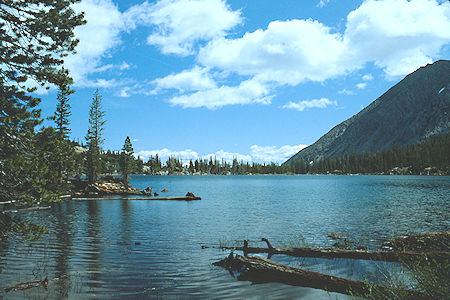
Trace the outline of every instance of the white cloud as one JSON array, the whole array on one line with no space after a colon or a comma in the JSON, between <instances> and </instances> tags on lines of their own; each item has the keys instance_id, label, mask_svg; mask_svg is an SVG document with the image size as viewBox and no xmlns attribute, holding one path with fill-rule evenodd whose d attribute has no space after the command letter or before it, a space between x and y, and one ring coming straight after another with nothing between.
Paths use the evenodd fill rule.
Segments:
<instances>
[{"instance_id":1,"label":"white cloud","mask_svg":"<svg viewBox=\"0 0 450 300\"><path fill-rule=\"evenodd\" d=\"M285 161L292 156L307 146L308 145L299 144L301 145L285 145L280 147L272 146L261 146L255 145L251 146L251 154L253 161L271 163L269 162L281 163Z\"/></svg>"},{"instance_id":2,"label":"white cloud","mask_svg":"<svg viewBox=\"0 0 450 300\"><path fill-rule=\"evenodd\" d=\"M356 84L356 87L359 89L365 89L367 87L367 83L365 82L361 83Z\"/></svg>"},{"instance_id":3,"label":"white cloud","mask_svg":"<svg viewBox=\"0 0 450 300\"><path fill-rule=\"evenodd\" d=\"M450 42L450 2L440 4L433 0L385 0L381 1L367 0L359 8L348 14L346 30L344 36L350 50L349 54L356 60L364 62L373 61L378 67L382 68L388 77L396 77L406 75L421 66L430 63L444 45Z\"/></svg>"},{"instance_id":4,"label":"white cloud","mask_svg":"<svg viewBox=\"0 0 450 300\"><path fill-rule=\"evenodd\" d=\"M169 102L174 105L182 106L184 108L205 107L209 109L215 109L225 105L258 103L265 104L269 104L273 96L270 95L270 89L264 84L254 79L250 79L240 83L238 86L222 86L217 88L200 91L190 94L177 96L170 99Z\"/></svg>"},{"instance_id":5,"label":"white cloud","mask_svg":"<svg viewBox=\"0 0 450 300\"><path fill-rule=\"evenodd\" d=\"M251 33L246 33L242 38L234 39L223 38L214 40L200 50L198 58L199 62L206 66L215 67L245 75L257 76L259 81L272 81L282 84L296 85L306 80L321 81L342 74L356 67L346 53L346 47L341 35L337 33L332 33L330 28L316 21L310 20L291 20L287 21L275 21L270 23L266 30L257 30Z\"/></svg>"},{"instance_id":6,"label":"white cloud","mask_svg":"<svg viewBox=\"0 0 450 300\"><path fill-rule=\"evenodd\" d=\"M443 46L450 42L450 25L450 2L439 4L433 0L382 0L378 1L368 0L348 15L344 34L337 33L331 28L317 21L311 20L272 21L265 30L259 29L253 32L247 32L242 37L233 39L222 37L213 40L199 51L198 62L207 67L213 67L243 75L253 76L260 82L274 82L279 85L297 85L308 80L320 82L361 69L366 63L371 62L383 69L388 77L405 75L432 60Z\"/></svg>"},{"instance_id":7,"label":"white cloud","mask_svg":"<svg viewBox=\"0 0 450 300\"><path fill-rule=\"evenodd\" d=\"M317 3L317 7L322 8L327 5L330 1L331 0L320 0L318 4Z\"/></svg>"},{"instance_id":8,"label":"white cloud","mask_svg":"<svg viewBox=\"0 0 450 300\"><path fill-rule=\"evenodd\" d=\"M241 23L240 11L232 11L224 0L160 0L155 4L150 4L147 2L130 8L126 13L126 19L129 26L143 25L152 26L154 30L152 34L148 36L147 42L152 45L159 46L163 54L175 54L185 56L190 55L195 53L194 48L195 43L199 41L207 41L222 36L226 36L226 31Z\"/></svg>"},{"instance_id":9,"label":"white cloud","mask_svg":"<svg viewBox=\"0 0 450 300\"><path fill-rule=\"evenodd\" d=\"M122 16L116 5L110 0L85 0L72 6L76 12L85 12L86 25L77 27L74 31L76 36L80 41L76 48L77 53L73 55L69 55L65 60L65 65L70 71L76 85L87 86L94 86L97 82L87 80L88 75L97 72L104 71L110 68L111 65L101 66L101 60L116 46L120 43L120 33L123 28ZM100 79L98 87L105 87L105 82Z\"/></svg>"},{"instance_id":10,"label":"white cloud","mask_svg":"<svg viewBox=\"0 0 450 300\"><path fill-rule=\"evenodd\" d=\"M131 95L131 88L129 87L124 87L120 90L119 94L119 97L126 98L130 97Z\"/></svg>"},{"instance_id":11,"label":"white cloud","mask_svg":"<svg viewBox=\"0 0 450 300\"><path fill-rule=\"evenodd\" d=\"M124 82L117 81L116 79L102 79L102 78L91 80L84 78L79 78L76 84L78 87L91 88L110 88L119 86L124 84Z\"/></svg>"},{"instance_id":12,"label":"white cloud","mask_svg":"<svg viewBox=\"0 0 450 300\"><path fill-rule=\"evenodd\" d=\"M148 160L151 156L155 157L157 153L159 157L159 158L163 163L167 161L169 157L175 157L179 159L183 160L183 162L189 161L190 159L194 160L199 158L199 157L198 153L189 149L178 151L173 151L166 148L163 149L157 150L143 150L138 152L137 155L138 155L145 160L144 161Z\"/></svg>"},{"instance_id":13,"label":"white cloud","mask_svg":"<svg viewBox=\"0 0 450 300\"><path fill-rule=\"evenodd\" d=\"M337 106L337 102L336 101L332 101L326 98L322 98L320 99L307 100L296 102L290 102L282 106L282 108L290 109L294 109L299 111L303 111L308 108L325 108L330 105L334 105Z\"/></svg>"},{"instance_id":14,"label":"white cloud","mask_svg":"<svg viewBox=\"0 0 450 300\"><path fill-rule=\"evenodd\" d=\"M152 83L156 85L156 90L165 89L176 89L181 92L188 91L195 91L216 88L216 84L209 74L209 69L196 66L190 70L186 70L176 74L172 74L162 78L155 79Z\"/></svg>"},{"instance_id":15,"label":"white cloud","mask_svg":"<svg viewBox=\"0 0 450 300\"><path fill-rule=\"evenodd\" d=\"M362 68L368 63L373 63L384 71L388 78L403 76L438 57L440 49L450 42L450 16L450 4L447 0L441 3L434 0L367 0L347 16L346 28L343 33L312 19L300 20L274 21L268 24L267 28L245 33L241 38L227 38L227 32L242 22L241 12L232 10L225 0L162 0L135 5L122 14L112 0L84 0L73 7L77 10L86 12L87 25L78 27L75 31L80 42L77 48L78 54L66 57L66 65L70 70L77 86L88 87L121 87L120 96L125 97L138 93L153 94L145 88L124 87L123 80L90 79L88 75L113 69L125 70L131 67L125 62L120 65L102 64L102 60L111 54L112 50L120 44L120 33L125 30L132 30L138 26L148 26L150 30L148 40L150 44L159 46L164 54L192 55L201 47L196 60L201 66L154 80L157 89L175 89L182 93L169 99L170 104L186 107L205 107L212 109L231 104L270 103L278 87L285 85L294 86L307 81L322 82ZM229 75L221 80L225 80L237 74L244 76L245 80L233 86L217 86L211 71ZM362 77L364 82L373 78L370 73ZM319 6L328 4L329 0L320 0ZM354 93L344 89L340 93L347 94ZM203 42L209 42L205 46L201 46Z\"/></svg>"},{"instance_id":16,"label":"white cloud","mask_svg":"<svg viewBox=\"0 0 450 300\"><path fill-rule=\"evenodd\" d=\"M141 157L144 161L148 160L151 156L155 157L157 153L159 158L164 164L168 159L170 157L175 157L181 159L185 165L192 159L194 161L198 159L208 160L212 159L216 159L220 162L225 161L229 163L236 159L240 162L251 162L268 163L272 162L279 163L283 162L296 153L308 145L285 145L280 147L274 146L262 146L254 145L250 147L250 154L245 154L234 152L228 152L222 149L213 153L201 156L195 151L189 149L178 151L173 151L166 148L158 150L144 150L134 154Z\"/></svg>"},{"instance_id":17,"label":"white cloud","mask_svg":"<svg viewBox=\"0 0 450 300\"><path fill-rule=\"evenodd\" d=\"M356 93L354 91L345 89L343 89L337 92L340 94L351 95L353 95Z\"/></svg>"},{"instance_id":18,"label":"white cloud","mask_svg":"<svg viewBox=\"0 0 450 300\"><path fill-rule=\"evenodd\" d=\"M208 154L201 158L209 160L210 158L215 159L216 159L221 162L222 160L226 161L230 163L236 158L240 163L240 161L247 162L251 162L253 158L249 155L242 154L238 153L227 152L223 150L220 150L214 153Z\"/></svg>"},{"instance_id":19,"label":"white cloud","mask_svg":"<svg viewBox=\"0 0 450 300\"><path fill-rule=\"evenodd\" d=\"M362 76L362 79L365 81L369 81L373 80L373 75L371 74L366 74Z\"/></svg>"},{"instance_id":20,"label":"white cloud","mask_svg":"<svg viewBox=\"0 0 450 300\"><path fill-rule=\"evenodd\" d=\"M125 62L121 62L123 63L118 66L119 70L127 70L131 68L132 66L129 64Z\"/></svg>"}]
</instances>

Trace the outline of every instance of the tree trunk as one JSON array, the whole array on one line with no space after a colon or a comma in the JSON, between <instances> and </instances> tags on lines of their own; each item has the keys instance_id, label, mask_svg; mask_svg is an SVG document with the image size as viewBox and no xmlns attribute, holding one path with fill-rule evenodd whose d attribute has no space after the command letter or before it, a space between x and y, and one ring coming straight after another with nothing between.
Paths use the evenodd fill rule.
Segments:
<instances>
[{"instance_id":1,"label":"tree trunk","mask_svg":"<svg viewBox=\"0 0 450 300\"><path fill-rule=\"evenodd\" d=\"M310 248L274 248L269 245L269 248L247 247L223 247L221 249L238 250L248 254L253 253L269 253L269 255L280 254L298 257L326 258L328 259L339 258L356 259L380 261L393 262L400 262L418 258L424 258L433 259L439 261L443 261L450 257L450 252L442 251L425 252L409 251L381 251L359 250L342 250L332 249Z\"/></svg>"},{"instance_id":2,"label":"tree trunk","mask_svg":"<svg viewBox=\"0 0 450 300\"><path fill-rule=\"evenodd\" d=\"M220 261L213 263L213 265L222 267L232 271L238 270L241 274L236 278L241 281L250 281L253 283L259 283L276 282L295 286L299 286L320 289L330 292L335 292L343 294L364 296L369 294L370 290L374 288L386 295L392 292L385 287L380 285L371 285L370 287L363 282L342 278L295 268L277 263L270 260L258 257L246 257L238 255L234 256L232 252L228 257ZM410 290L402 290L408 295L408 299L424 299L429 297L419 292Z\"/></svg>"}]
</instances>

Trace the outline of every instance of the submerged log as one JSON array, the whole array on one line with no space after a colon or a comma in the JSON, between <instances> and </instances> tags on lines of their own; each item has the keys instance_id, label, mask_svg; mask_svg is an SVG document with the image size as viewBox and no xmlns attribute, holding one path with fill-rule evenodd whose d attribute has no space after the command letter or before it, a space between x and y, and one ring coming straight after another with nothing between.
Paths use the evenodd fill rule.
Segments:
<instances>
[{"instance_id":1,"label":"submerged log","mask_svg":"<svg viewBox=\"0 0 450 300\"><path fill-rule=\"evenodd\" d=\"M228 257L220 261L213 263L213 265L223 267L230 271L239 271L240 275L236 278L241 281L250 281L253 283L259 283L276 282L296 286L307 287L325 290L325 291L351 295L368 295L371 289L375 288L387 296L391 292L386 287L379 285L373 285L369 286L363 282L328 275L283 265L267 259L259 257L246 257L238 255L234 256L232 252ZM411 290L402 290L408 295L407 299L424 299L428 297L419 292Z\"/></svg>"},{"instance_id":2,"label":"submerged log","mask_svg":"<svg viewBox=\"0 0 450 300\"><path fill-rule=\"evenodd\" d=\"M43 280L41 280L28 282L17 284L16 285L5 288L4 289L5 293L11 292L14 291L30 289L30 288L42 286L46 289L47 289L48 285L48 279L47 277Z\"/></svg>"},{"instance_id":3,"label":"submerged log","mask_svg":"<svg viewBox=\"0 0 450 300\"><path fill-rule=\"evenodd\" d=\"M400 262L423 257L440 261L450 258L450 252L442 251L429 251L425 252L411 251L381 251L359 250L345 250L314 248L274 248L267 239L261 239L268 244L268 248L248 247L244 242L244 247L220 247L224 250L237 250L242 251L247 254L254 253L269 253L270 255L281 254L296 257L324 258L329 259L339 258L354 259L368 260L392 262Z\"/></svg>"}]
</instances>

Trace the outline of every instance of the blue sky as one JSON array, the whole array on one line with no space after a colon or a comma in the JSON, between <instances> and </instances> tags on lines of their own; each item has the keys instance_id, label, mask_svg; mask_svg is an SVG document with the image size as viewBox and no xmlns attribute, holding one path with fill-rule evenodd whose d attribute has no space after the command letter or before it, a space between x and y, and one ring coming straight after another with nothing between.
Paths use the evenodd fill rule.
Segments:
<instances>
[{"instance_id":1,"label":"blue sky","mask_svg":"<svg viewBox=\"0 0 450 300\"><path fill-rule=\"evenodd\" d=\"M104 149L120 150L127 135L132 139L135 153L146 159L158 152L163 159L172 154L185 160L213 156L230 160L234 157L245 161L268 162L273 161L281 163L304 147L313 143L334 126L358 112L415 69L437 60L450 58L450 1L427 0L382 0L378 1L322 0L305 1L291 0L276 1L270 0L247 1L229 0L161 0L157 1L103 0L82 0L74 9L86 13L87 25L77 28L76 34L80 40L76 54L66 58L66 65L75 81L73 88L77 91L72 96L71 138L83 140L87 130L89 105L96 87L100 90L106 115ZM56 106L56 90L41 91L43 117L53 114Z\"/></svg>"}]
</instances>

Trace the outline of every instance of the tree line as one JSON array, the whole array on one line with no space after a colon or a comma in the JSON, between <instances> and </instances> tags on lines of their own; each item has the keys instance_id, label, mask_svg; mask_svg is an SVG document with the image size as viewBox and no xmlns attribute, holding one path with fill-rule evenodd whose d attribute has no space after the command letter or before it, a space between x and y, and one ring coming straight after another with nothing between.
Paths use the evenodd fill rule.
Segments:
<instances>
[{"instance_id":1,"label":"tree line","mask_svg":"<svg viewBox=\"0 0 450 300\"><path fill-rule=\"evenodd\" d=\"M361 154L352 154L336 158L328 157L312 163L307 163L302 160L297 161L290 165L280 165L272 162L268 164L262 163L239 161L235 157L232 162L215 158L190 160L186 162L176 157L170 157L164 164L157 154L150 157L145 163L143 158L130 156L129 165L129 174L205 174L228 175L269 174L388 174L450 174L450 133L439 136L434 136L418 144L401 147L396 147L375 153L366 152ZM120 164L122 153L107 150L102 157L102 172L111 174L121 172Z\"/></svg>"},{"instance_id":2,"label":"tree line","mask_svg":"<svg viewBox=\"0 0 450 300\"><path fill-rule=\"evenodd\" d=\"M418 144L401 147L396 147L375 153L365 152L367 153L346 155L338 158L325 158L311 164L306 163L302 160L294 162L290 167L292 172L297 174L318 173L353 174L357 173L370 174L450 174L450 133L432 137Z\"/></svg>"}]
</instances>

